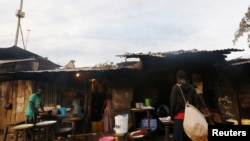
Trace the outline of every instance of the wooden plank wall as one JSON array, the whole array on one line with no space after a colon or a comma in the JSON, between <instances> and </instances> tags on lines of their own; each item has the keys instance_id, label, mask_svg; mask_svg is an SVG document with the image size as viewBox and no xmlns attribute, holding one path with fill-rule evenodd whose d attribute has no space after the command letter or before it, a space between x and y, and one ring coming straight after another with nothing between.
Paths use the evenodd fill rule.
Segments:
<instances>
[{"instance_id":1,"label":"wooden plank wall","mask_svg":"<svg viewBox=\"0 0 250 141\"><path fill-rule=\"evenodd\" d=\"M1 82L1 93L3 97L0 101L0 129L4 129L5 125L11 122L19 121L21 120L25 120L25 110L27 103L29 97L32 92L33 88L33 83L32 81L21 80L17 80L13 81ZM5 105L9 103L12 104L12 108L11 109L7 109L6 110Z\"/></svg>"},{"instance_id":2,"label":"wooden plank wall","mask_svg":"<svg viewBox=\"0 0 250 141\"><path fill-rule=\"evenodd\" d=\"M64 96L65 91L65 87L61 86L59 86L56 84L52 84L45 82L40 82L25 80L17 80L13 81L8 81L0 83L0 90L1 94L0 95L4 97L0 99L0 130L4 128L6 124L13 122L24 120L26 119L25 115L25 111L28 101L29 97L34 91L36 86L40 85L45 87L45 93L43 94L43 98L44 106L49 108L54 107L58 104L67 102L70 100L77 99L82 100L80 99L84 97L76 97ZM7 103L12 103L12 107L13 108L9 109L4 108ZM67 87L71 88L74 87L70 85ZM76 91L72 93L75 93L79 91ZM67 106L69 105L64 105Z\"/></svg>"}]
</instances>

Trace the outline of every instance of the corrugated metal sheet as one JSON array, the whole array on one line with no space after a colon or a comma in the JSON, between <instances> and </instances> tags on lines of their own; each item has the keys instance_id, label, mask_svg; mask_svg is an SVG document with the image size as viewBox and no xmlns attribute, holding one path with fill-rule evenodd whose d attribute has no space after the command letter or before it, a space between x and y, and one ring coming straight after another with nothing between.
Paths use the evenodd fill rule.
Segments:
<instances>
[{"instance_id":1,"label":"corrugated metal sheet","mask_svg":"<svg viewBox=\"0 0 250 141\"><path fill-rule=\"evenodd\" d=\"M28 73L47 73L64 72L90 72L94 71L97 72L110 71L126 69L130 69L132 70L137 68L135 67L126 67L122 68L115 65L111 66L102 66L86 67L82 67L70 69L59 69L45 70L29 71L24 71L12 72L8 72L0 73L0 75L10 74L23 73L23 74Z\"/></svg>"},{"instance_id":2,"label":"corrugated metal sheet","mask_svg":"<svg viewBox=\"0 0 250 141\"><path fill-rule=\"evenodd\" d=\"M142 65L144 69L157 68L169 69L178 68L181 66L189 67L192 66L197 68L198 67L201 69L210 68L214 68L212 67L216 64L227 64L227 62L225 58L227 57L226 55L232 53L230 52L243 51L245 50L237 49L232 49L212 50L211 51L205 50L201 50L194 49L190 50L183 50L164 52L155 52L157 53L150 52L145 54L143 53L127 53L123 55L117 55L120 57L125 57L125 61L126 60L130 58L139 58L142 63Z\"/></svg>"},{"instance_id":3,"label":"corrugated metal sheet","mask_svg":"<svg viewBox=\"0 0 250 141\"><path fill-rule=\"evenodd\" d=\"M157 53L150 52L146 54L140 53L127 53L123 55L116 55L120 57L131 58L149 58L141 61L145 61L148 63L152 64L152 62L154 62L153 64L157 64L152 60L155 58L163 59L167 57L172 56L185 55L189 54L197 55L203 56L207 61L207 56L211 56L216 55L222 56L223 59L225 54L229 54L232 52L239 51L243 51L245 50L236 49L232 49L214 50L210 51L204 50L198 51L200 50L194 49L192 50L183 50L164 52L155 52ZM106 64L102 64L92 67L82 67L71 69L60 69L44 70L32 71L28 71L10 72L2 73L2 75L6 74L25 73L44 73L49 72L47 73L62 72L79 72L79 71L84 72L88 72L97 71L95 72L111 71L125 69L138 69L135 67L125 67L127 68L120 67L116 66L118 65ZM135 64L137 62L133 62L131 65ZM206 56L204 55L202 54L206 54ZM198 61L200 60L195 59ZM145 62L141 62L144 63L145 65ZM160 61L158 60L157 60L158 62ZM200 61L202 60L201 58Z\"/></svg>"},{"instance_id":4,"label":"corrugated metal sheet","mask_svg":"<svg viewBox=\"0 0 250 141\"><path fill-rule=\"evenodd\" d=\"M15 46L11 46L13 47L4 48L0 48L0 60L15 60L24 59L35 58L39 63L39 68L40 70L45 69L52 69L62 67L59 65L54 63L46 58L31 52L23 49L19 47Z\"/></svg>"},{"instance_id":5,"label":"corrugated metal sheet","mask_svg":"<svg viewBox=\"0 0 250 141\"><path fill-rule=\"evenodd\" d=\"M166 57L170 55L177 55L188 54L193 53L191 54L203 53L220 54L222 55L229 54L232 52L240 51L244 51L245 50L237 49L232 49L234 48L230 49L214 50L209 51L207 50L200 50L200 51L196 49L188 50L168 51L170 52L151 52L144 54L146 53L127 53L123 55L117 55L118 57L133 58L139 58L145 56L163 57Z\"/></svg>"},{"instance_id":6,"label":"corrugated metal sheet","mask_svg":"<svg viewBox=\"0 0 250 141\"><path fill-rule=\"evenodd\" d=\"M0 64L12 63L19 62L32 61L37 60L33 58L28 58L26 59L20 59L6 60L0 60Z\"/></svg>"},{"instance_id":7,"label":"corrugated metal sheet","mask_svg":"<svg viewBox=\"0 0 250 141\"><path fill-rule=\"evenodd\" d=\"M235 59L228 61L231 65L236 66L245 64L249 64L250 63L250 59Z\"/></svg>"}]
</instances>

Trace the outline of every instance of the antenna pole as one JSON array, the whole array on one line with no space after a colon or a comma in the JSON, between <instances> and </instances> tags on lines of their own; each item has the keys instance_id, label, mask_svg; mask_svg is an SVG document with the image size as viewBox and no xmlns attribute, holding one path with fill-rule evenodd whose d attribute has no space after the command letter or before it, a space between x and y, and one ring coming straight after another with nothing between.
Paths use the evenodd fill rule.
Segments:
<instances>
[{"instance_id":1,"label":"antenna pole","mask_svg":"<svg viewBox=\"0 0 250 141\"><path fill-rule=\"evenodd\" d=\"M16 33L15 44L13 45L17 46L18 40L19 31L20 23L21 18L24 18L25 13L23 12L22 11L23 4L23 0L21 0L20 7L20 9L16 11L16 16L18 17L17 28Z\"/></svg>"}]
</instances>

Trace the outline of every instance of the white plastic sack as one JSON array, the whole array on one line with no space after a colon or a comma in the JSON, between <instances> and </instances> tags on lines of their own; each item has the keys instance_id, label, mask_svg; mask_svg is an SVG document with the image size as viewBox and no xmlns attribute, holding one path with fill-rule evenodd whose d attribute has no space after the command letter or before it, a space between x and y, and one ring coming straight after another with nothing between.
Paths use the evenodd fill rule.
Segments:
<instances>
[{"instance_id":1,"label":"white plastic sack","mask_svg":"<svg viewBox=\"0 0 250 141\"><path fill-rule=\"evenodd\" d=\"M208 125L206 120L202 113L195 107L192 105L188 103L187 103L185 107L185 114L183 123L183 127L185 132L190 139L194 141L199 141L203 139L207 138L208 132Z\"/></svg>"}]
</instances>

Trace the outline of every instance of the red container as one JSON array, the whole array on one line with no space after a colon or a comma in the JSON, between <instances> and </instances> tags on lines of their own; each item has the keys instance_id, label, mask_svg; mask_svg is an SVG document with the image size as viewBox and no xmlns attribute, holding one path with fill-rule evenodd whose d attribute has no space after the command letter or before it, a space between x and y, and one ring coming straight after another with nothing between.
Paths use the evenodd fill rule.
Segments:
<instances>
[{"instance_id":1,"label":"red container","mask_svg":"<svg viewBox=\"0 0 250 141\"><path fill-rule=\"evenodd\" d=\"M102 137L98 140L101 141L115 141L115 137L111 136L105 136L103 137Z\"/></svg>"}]
</instances>

